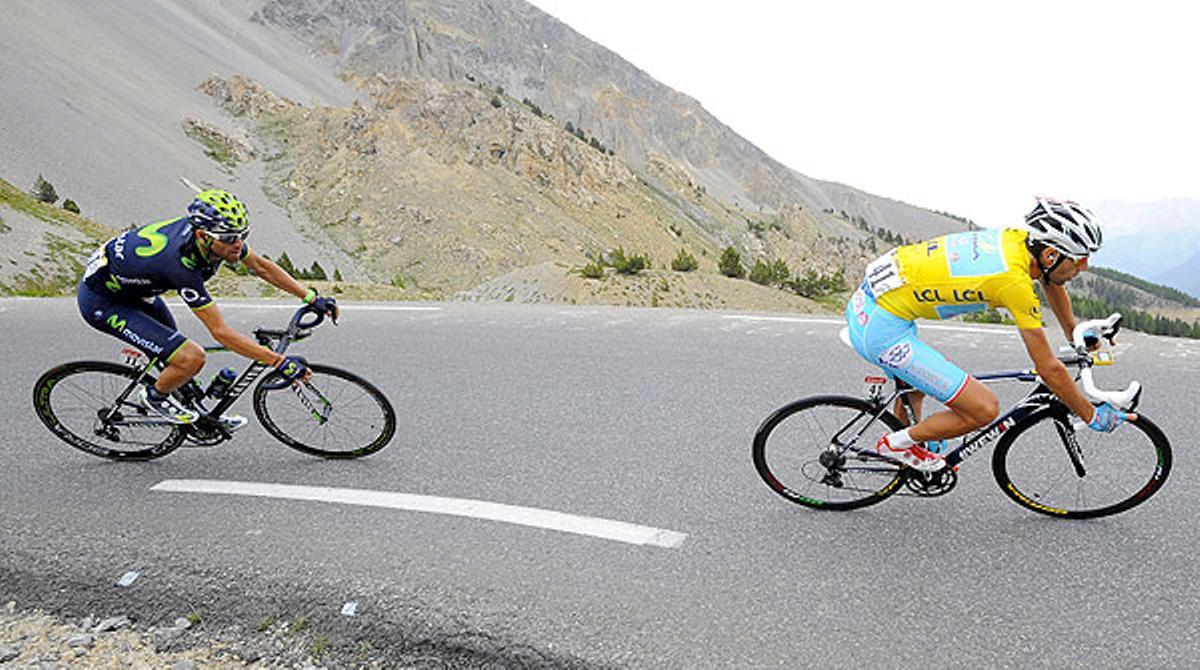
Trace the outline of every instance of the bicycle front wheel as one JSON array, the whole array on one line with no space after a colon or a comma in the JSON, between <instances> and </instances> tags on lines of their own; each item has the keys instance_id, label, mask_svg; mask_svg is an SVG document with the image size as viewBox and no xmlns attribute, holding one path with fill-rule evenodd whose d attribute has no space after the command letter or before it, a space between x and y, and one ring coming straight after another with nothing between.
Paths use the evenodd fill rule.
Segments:
<instances>
[{"instance_id":1,"label":"bicycle front wheel","mask_svg":"<svg viewBox=\"0 0 1200 670\"><path fill-rule=\"evenodd\" d=\"M185 430L152 415L137 400L138 389L134 389L118 404L117 399L141 373L129 366L97 361L79 361L56 366L42 375L35 384L33 394L35 413L50 431L68 444L90 454L113 460L141 461L164 456L179 447L185 435Z\"/></svg>"},{"instance_id":2,"label":"bicycle front wheel","mask_svg":"<svg viewBox=\"0 0 1200 670\"><path fill-rule=\"evenodd\" d=\"M326 458L339 459L356 458L374 453L385 447L393 437L396 425L395 413L389 401L376 387L352 373L331 366L311 364L312 377L308 383L286 385L282 388L270 388L283 380L277 371L267 374L256 387L254 394L254 409L261 423L270 434L285 444L302 452Z\"/></svg>"},{"instance_id":3,"label":"bicycle front wheel","mask_svg":"<svg viewBox=\"0 0 1200 670\"><path fill-rule=\"evenodd\" d=\"M897 492L906 476L901 465L874 455L874 443L881 433L903 429L904 423L885 409L879 416L880 425L872 426L879 408L865 399L846 396L816 396L798 401L779 409L764 421L754 436L752 455L758 473L773 491L792 502L820 510L849 510L876 503Z\"/></svg>"},{"instance_id":4,"label":"bicycle front wheel","mask_svg":"<svg viewBox=\"0 0 1200 670\"><path fill-rule=\"evenodd\" d=\"M1143 503L1161 488L1171 469L1172 455L1168 440L1159 428L1139 412L1138 421L1125 423L1111 434L1070 428L1065 413L1042 410L1007 431L997 445L992 458L993 473L1002 490L1016 503L1035 512L1061 518L1095 518L1119 513Z\"/></svg>"}]
</instances>

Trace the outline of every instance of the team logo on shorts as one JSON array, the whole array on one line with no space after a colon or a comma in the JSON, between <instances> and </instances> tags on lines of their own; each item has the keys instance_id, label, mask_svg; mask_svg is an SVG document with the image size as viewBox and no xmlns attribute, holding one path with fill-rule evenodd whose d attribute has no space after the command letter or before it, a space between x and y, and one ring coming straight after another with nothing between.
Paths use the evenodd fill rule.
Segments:
<instances>
[{"instance_id":1,"label":"team logo on shorts","mask_svg":"<svg viewBox=\"0 0 1200 670\"><path fill-rule=\"evenodd\" d=\"M856 317L858 325L864 326L869 322L869 318L866 312L858 312L857 317Z\"/></svg>"},{"instance_id":2,"label":"team logo on shorts","mask_svg":"<svg viewBox=\"0 0 1200 670\"><path fill-rule=\"evenodd\" d=\"M883 366L901 369L906 368L912 360L913 354L911 344L906 342L902 342L894 345L879 355L878 362Z\"/></svg>"}]
</instances>

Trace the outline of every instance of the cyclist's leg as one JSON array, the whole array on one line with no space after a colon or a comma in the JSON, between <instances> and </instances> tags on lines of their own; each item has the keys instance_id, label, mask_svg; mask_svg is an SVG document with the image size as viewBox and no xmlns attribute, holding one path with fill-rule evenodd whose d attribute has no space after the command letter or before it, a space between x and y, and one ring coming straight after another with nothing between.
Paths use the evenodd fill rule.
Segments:
<instances>
[{"instance_id":1,"label":"cyclist's leg","mask_svg":"<svg viewBox=\"0 0 1200 670\"><path fill-rule=\"evenodd\" d=\"M898 397L894 402L893 410L893 414L911 426L921 419L925 393L919 390L914 389L903 396ZM911 406L911 416L904 402L904 397L907 397L909 406Z\"/></svg>"},{"instance_id":2,"label":"cyclist's leg","mask_svg":"<svg viewBox=\"0 0 1200 670\"><path fill-rule=\"evenodd\" d=\"M205 354L202 348L189 340L174 327L174 321L161 298L151 302L140 300L119 301L100 291L93 290L84 283L78 287L77 299L81 315L88 324L97 330L135 346L153 359L162 360L164 367L154 387L166 395L184 384L203 367ZM170 324L161 321L164 312Z\"/></svg>"},{"instance_id":3,"label":"cyclist's leg","mask_svg":"<svg viewBox=\"0 0 1200 670\"><path fill-rule=\"evenodd\" d=\"M914 440L923 442L960 436L988 424L999 414L998 401L994 393L977 380L968 376L967 382L955 398L947 402L947 410L933 414L910 428L910 434Z\"/></svg>"}]
</instances>

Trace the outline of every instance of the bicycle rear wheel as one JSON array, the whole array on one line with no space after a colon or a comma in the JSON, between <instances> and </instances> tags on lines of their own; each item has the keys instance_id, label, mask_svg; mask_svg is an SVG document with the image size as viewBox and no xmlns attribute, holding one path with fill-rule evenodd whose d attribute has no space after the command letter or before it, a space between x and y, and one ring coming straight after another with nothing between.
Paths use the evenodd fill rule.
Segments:
<instances>
[{"instance_id":1,"label":"bicycle rear wheel","mask_svg":"<svg viewBox=\"0 0 1200 670\"><path fill-rule=\"evenodd\" d=\"M396 425L395 413L389 401L375 386L350 372L320 364L309 364L313 376L307 384L286 385L282 388L270 388L283 380L276 370L265 376L255 389L254 396L255 411L264 428L274 437L289 446L302 452L331 459L356 458L374 453L385 447L393 437Z\"/></svg>"},{"instance_id":2,"label":"bicycle rear wheel","mask_svg":"<svg viewBox=\"0 0 1200 670\"><path fill-rule=\"evenodd\" d=\"M137 388L118 404L116 399L142 372L129 366L97 361L79 361L56 366L42 375L35 384L33 394L35 412L48 429L65 442L85 452L111 460L140 461L164 456L179 447L185 436L184 430L150 414L137 400Z\"/></svg>"},{"instance_id":3,"label":"bicycle rear wheel","mask_svg":"<svg viewBox=\"0 0 1200 670\"><path fill-rule=\"evenodd\" d=\"M1143 503L1161 488L1171 470L1172 454L1168 440L1159 428L1142 414L1136 422L1128 422L1112 433L1067 429L1065 410L1042 410L1007 431L997 445L992 458L993 473L1002 490L1016 503L1035 512L1061 518L1094 518L1119 513ZM1072 438L1078 446L1078 459L1071 458Z\"/></svg>"},{"instance_id":4,"label":"bicycle rear wheel","mask_svg":"<svg viewBox=\"0 0 1200 670\"><path fill-rule=\"evenodd\" d=\"M752 455L758 473L774 492L795 503L820 510L849 510L877 503L896 492L906 476L903 466L874 455L873 445L880 432L900 430L905 425L887 410L880 413L878 431L868 427L879 408L865 399L846 396L816 396L797 401L776 411L763 422L754 436Z\"/></svg>"}]
</instances>

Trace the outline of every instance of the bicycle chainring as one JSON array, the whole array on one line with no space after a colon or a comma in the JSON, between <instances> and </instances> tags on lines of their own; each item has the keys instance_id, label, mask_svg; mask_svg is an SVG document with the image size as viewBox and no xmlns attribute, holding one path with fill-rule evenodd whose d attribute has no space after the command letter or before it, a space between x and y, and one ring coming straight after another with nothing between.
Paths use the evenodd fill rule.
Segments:
<instances>
[{"instance_id":1,"label":"bicycle chainring","mask_svg":"<svg viewBox=\"0 0 1200 670\"><path fill-rule=\"evenodd\" d=\"M930 473L909 470L904 484L913 494L923 497L936 497L944 495L953 489L957 483L957 473L953 468L945 467L940 470Z\"/></svg>"},{"instance_id":2,"label":"bicycle chainring","mask_svg":"<svg viewBox=\"0 0 1200 670\"><path fill-rule=\"evenodd\" d=\"M202 416L200 420L189 426L185 435L185 445L193 447L210 447L215 446L231 438L230 434L221 427L215 420Z\"/></svg>"}]
</instances>

